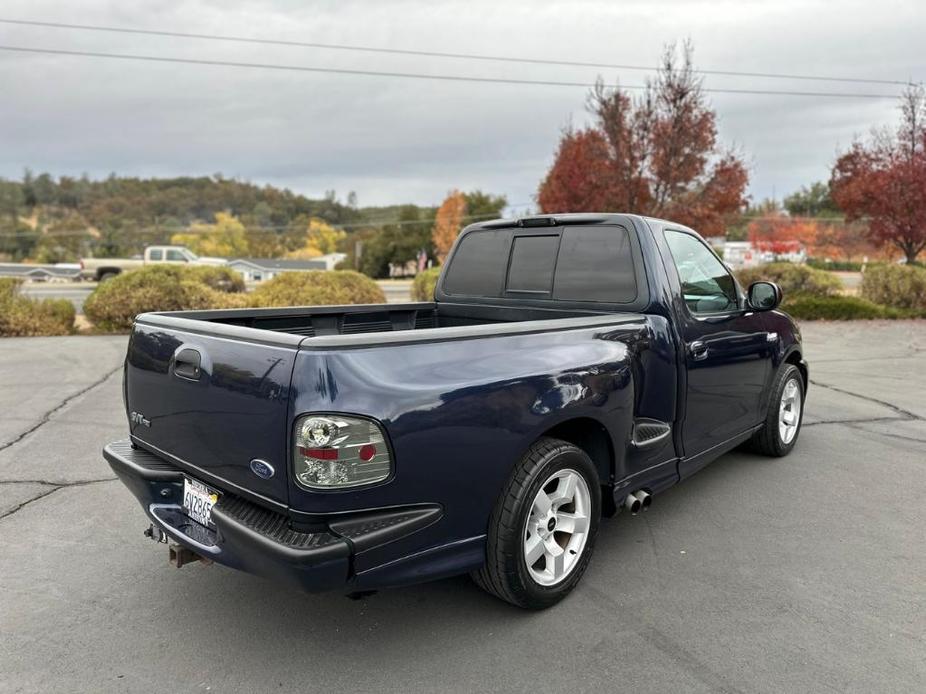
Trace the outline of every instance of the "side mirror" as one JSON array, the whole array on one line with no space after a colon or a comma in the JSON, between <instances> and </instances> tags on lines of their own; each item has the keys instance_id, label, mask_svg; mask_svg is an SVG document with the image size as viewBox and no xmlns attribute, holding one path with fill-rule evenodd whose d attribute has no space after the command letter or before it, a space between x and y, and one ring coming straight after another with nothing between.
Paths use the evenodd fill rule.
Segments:
<instances>
[{"instance_id":1,"label":"side mirror","mask_svg":"<svg viewBox=\"0 0 926 694\"><path fill-rule=\"evenodd\" d=\"M777 284L765 281L751 283L747 291L747 302L750 308L757 311L765 311L777 308L781 302L782 298L782 293Z\"/></svg>"}]
</instances>

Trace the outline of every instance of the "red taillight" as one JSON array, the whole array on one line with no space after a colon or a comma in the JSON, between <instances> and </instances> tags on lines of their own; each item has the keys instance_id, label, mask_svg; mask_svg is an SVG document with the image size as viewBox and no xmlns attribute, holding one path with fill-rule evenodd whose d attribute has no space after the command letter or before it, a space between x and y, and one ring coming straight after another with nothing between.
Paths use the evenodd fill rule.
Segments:
<instances>
[{"instance_id":1,"label":"red taillight","mask_svg":"<svg viewBox=\"0 0 926 694\"><path fill-rule=\"evenodd\" d=\"M321 460L338 460L338 450L331 448L312 448L300 447L300 451L304 456Z\"/></svg>"},{"instance_id":2,"label":"red taillight","mask_svg":"<svg viewBox=\"0 0 926 694\"><path fill-rule=\"evenodd\" d=\"M293 473L297 483L306 489L339 489L382 482L388 479L392 472L392 462L382 427L373 420L336 414L306 414L298 418L295 423Z\"/></svg>"}]
</instances>

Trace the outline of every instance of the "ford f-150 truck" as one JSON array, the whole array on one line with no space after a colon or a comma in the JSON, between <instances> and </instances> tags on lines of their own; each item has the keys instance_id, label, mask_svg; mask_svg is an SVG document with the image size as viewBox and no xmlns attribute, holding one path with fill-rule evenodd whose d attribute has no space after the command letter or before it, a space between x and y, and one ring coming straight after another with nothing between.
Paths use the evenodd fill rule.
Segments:
<instances>
[{"instance_id":1,"label":"ford f-150 truck","mask_svg":"<svg viewBox=\"0 0 926 694\"><path fill-rule=\"evenodd\" d=\"M105 446L104 457L141 503L150 522L145 534L167 543L175 565L203 559L296 584L307 590L338 589L351 594L470 572L484 590L517 605L535 609L553 605L576 585L589 563L602 515L645 509L655 496L741 443L771 457L789 454L798 439L808 378L798 327L779 307L779 287L760 281L744 290L698 233L672 222L622 214L569 214L477 223L462 231L443 268L432 303L149 313L137 316L125 361L124 396L131 438Z\"/></svg>"}]
</instances>

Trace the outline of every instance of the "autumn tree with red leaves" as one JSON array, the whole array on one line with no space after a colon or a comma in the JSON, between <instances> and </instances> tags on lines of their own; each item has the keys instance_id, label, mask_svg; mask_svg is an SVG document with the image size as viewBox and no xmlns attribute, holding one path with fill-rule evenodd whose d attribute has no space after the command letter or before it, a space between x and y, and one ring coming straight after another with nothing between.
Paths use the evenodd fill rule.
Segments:
<instances>
[{"instance_id":1,"label":"autumn tree with red leaves","mask_svg":"<svg viewBox=\"0 0 926 694\"><path fill-rule=\"evenodd\" d=\"M813 220L796 219L781 215L777 217L767 217L751 221L747 228L748 239L757 250L772 253L776 256L796 252L803 248L811 247L815 240L818 228Z\"/></svg>"},{"instance_id":2,"label":"autumn tree with red leaves","mask_svg":"<svg viewBox=\"0 0 926 694\"><path fill-rule=\"evenodd\" d=\"M462 229L464 218L466 214L466 199L463 193L457 190L452 190L437 211L432 232L432 240L438 260L443 263L453 244Z\"/></svg>"},{"instance_id":3,"label":"autumn tree with red leaves","mask_svg":"<svg viewBox=\"0 0 926 694\"><path fill-rule=\"evenodd\" d=\"M833 199L850 220L867 219L870 238L883 245L891 245L901 250L909 263L915 262L918 254L926 248L926 94L921 86L908 89L903 95L901 107L901 124L896 131L876 131L868 142L856 141L846 153L839 157L833 169L830 184Z\"/></svg>"},{"instance_id":4,"label":"autumn tree with red leaves","mask_svg":"<svg viewBox=\"0 0 926 694\"><path fill-rule=\"evenodd\" d=\"M563 133L553 165L538 189L538 202L542 212L622 211L668 218L691 226L706 235L723 234L725 217L737 213L745 203L745 191L748 180L746 166L732 151L722 150L717 142L716 114L708 105L700 79L695 76L692 64L692 45L686 42L681 50L681 65L674 45L666 49L657 78L648 82L644 93L636 99L621 89L607 89L600 80L589 96L589 110L596 116L593 125L579 130L569 129Z\"/></svg>"}]
</instances>

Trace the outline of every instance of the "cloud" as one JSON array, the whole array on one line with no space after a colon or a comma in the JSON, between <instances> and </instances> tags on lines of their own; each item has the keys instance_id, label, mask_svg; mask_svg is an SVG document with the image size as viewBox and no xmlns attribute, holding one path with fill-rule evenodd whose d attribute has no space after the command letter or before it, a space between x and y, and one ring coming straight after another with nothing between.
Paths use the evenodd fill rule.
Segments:
<instances>
[{"instance_id":1,"label":"cloud","mask_svg":"<svg viewBox=\"0 0 926 694\"><path fill-rule=\"evenodd\" d=\"M105 175L112 171L139 176L222 173L318 195L328 189L357 192L361 203L438 202L451 187L478 188L506 194L512 203L529 202L552 157L562 126L585 121L583 88L461 83L130 62L76 57L0 53L0 129L3 145L0 176L19 176L24 167L61 174ZM100 0L71 5L45 0L9 0L0 14L5 17L323 42L653 65L664 43L690 37L695 43L697 65L706 68L895 78L922 77L925 73L918 33L926 12L918 3L841 3L837 13L828 2L588 2L566 3L510 2L255 2L172 0L139 6ZM752 164L752 197L786 193L812 180L826 178L837 149L874 125L891 122L897 115L893 101L717 95L711 97L719 116L721 141L736 145ZM607 81L642 84L640 72L480 62L136 36L0 25L0 44L363 69L591 81L601 72ZM886 86L708 77L706 86L834 91L893 92Z\"/></svg>"}]
</instances>

